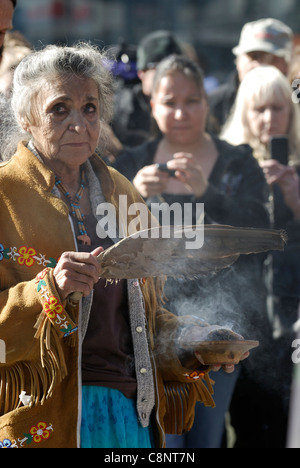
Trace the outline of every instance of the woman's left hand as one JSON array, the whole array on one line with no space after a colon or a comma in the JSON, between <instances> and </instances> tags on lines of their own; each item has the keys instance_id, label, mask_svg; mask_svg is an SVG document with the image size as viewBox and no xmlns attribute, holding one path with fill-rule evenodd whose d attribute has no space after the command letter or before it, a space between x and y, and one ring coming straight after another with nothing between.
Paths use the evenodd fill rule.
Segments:
<instances>
[{"instance_id":1,"label":"woman's left hand","mask_svg":"<svg viewBox=\"0 0 300 468\"><path fill-rule=\"evenodd\" d=\"M237 340L243 340L244 338L240 335L230 330L217 325L210 325L203 322L203 325L195 325L191 327L187 327L183 329L180 335L179 340L179 347L186 347L188 343L193 342L206 342L211 340L216 342L217 338L214 337L214 332L220 333L224 334L228 333ZM227 373L233 373L235 369L235 365L227 364L220 364L222 363L211 366L211 371L218 372L222 368ZM202 357L200 352L194 350L194 354L196 358L201 364L205 366L205 361ZM242 361L249 357L250 353L246 351L239 361Z\"/></svg>"},{"instance_id":2,"label":"woman's left hand","mask_svg":"<svg viewBox=\"0 0 300 468\"><path fill-rule=\"evenodd\" d=\"M204 195L207 189L208 185L208 181L203 171L201 166L193 155L189 153L179 152L181 153L175 153L172 160L168 161L168 169L175 170L175 174L176 178L180 181L198 198Z\"/></svg>"},{"instance_id":3,"label":"woman's left hand","mask_svg":"<svg viewBox=\"0 0 300 468\"><path fill-rule=\"evenodd\" d=\"M300 220L300 180L295 167L287 166L283 165L278 162L273 160L262 161L261 166L265 175L268 185L278 184L280 188L284 198L285 203L289 209L293 212L295 218Z\"/></svg>"},{"instance_id":4,"label":"woman's left hand","mask_svg":"<svg viewBox=\"0 0 300 468\"><path fill-rule=\"evenodd\" d=\"M212 366L211 370L214 372L218 372L221 368L227 373L230 374L234 372L235 370L235 365L215 365L217 366ZM196 352L195 351L195 355L197 359L201 362L202 362L201 356L200 353ZM240 361L242 361L249 357L250 353L248 352L242 356L242 357Z\"/></svg>"}]
</instances>

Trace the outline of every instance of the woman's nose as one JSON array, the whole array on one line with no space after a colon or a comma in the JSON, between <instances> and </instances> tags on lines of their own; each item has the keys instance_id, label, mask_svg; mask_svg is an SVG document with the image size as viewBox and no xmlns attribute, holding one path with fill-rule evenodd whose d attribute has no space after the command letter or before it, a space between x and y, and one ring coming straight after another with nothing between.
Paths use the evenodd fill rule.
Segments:
<instances>
[{"instance_id":1,"label":"woman's nose","mask_svg":"<svg viewBox=\"0 0 300 468\"><path fill-rule=\"evenodd\" d=\"M69 129L70 131L74 131L78 133L82 133L81 132L86 130L86 124L84 119L81 114L77 113L74 113L71 117L71 119L69 125Z\"/></svg>"},{"instance_id":2,"label":"woman's nose","mask_svg":"<svg viewBox=\"0 0 300 468\"><path fill-rule=\"evenodd\" d=\"M176 120L180 120L184 118L186 114L186 113L183 107L182 106L175 108L175 118Z\"/></svg>"},{"instance_id":3,"label":"woman's nose","mask_svg":"<svg viewBox=\"0 0 300 468\"><path fill-rule=\"evenodd\" d=\"M272 120L273 113L272 110L273 109L267 108L264 113L264 120L266 123L270 123Z\"/></svg>"}]
</instances>

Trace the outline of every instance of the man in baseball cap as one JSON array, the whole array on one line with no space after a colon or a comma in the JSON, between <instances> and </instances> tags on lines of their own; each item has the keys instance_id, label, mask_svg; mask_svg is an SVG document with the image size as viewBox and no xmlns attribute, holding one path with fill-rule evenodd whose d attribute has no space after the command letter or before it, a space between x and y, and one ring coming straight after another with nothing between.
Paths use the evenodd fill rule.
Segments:
<instances>
[{"instance_id":1,"label":"man in baseball cap","mask_svg":"<svg viewBox=\"0 0 300 468\"><path fill-rule=\"evenodd\" d=\"M150 98L153 80L158 63L163 59L172 54L183 54L184 51L179 41L171 31L165 30L158 30L150 33L143 37L137 48L137 72L140 82L131 88L125 87L119 90L116 96L114 114L112 125L114 131L121 143L127 146L137 146L150 137L152 126Z\"/></svg>"},{"instance_id":2,"label":"man in baseball cap","mask_svg":"<svg viewBox=\"0 0 300 468\"><path fill-rule=\"evenodd\" d=\"M236 57L236 70L229 78L227 82L209 95L210 113L210 118L211 126L207 129L217 134L224 125L234 103L239 85L247 73L254 68L260 65L272 65L279 69L286 76L288 73L293 51L293 31L285 24L277 19L269 18L266 18L245 24L241 32L239 44L233 48L233 53Z\"/></svg>"},{"instance_id":3,"label":"man in baseball cap","mask_svg":"<svg viewBox=\"0 0 300 468\"><path fill-rule=\"evenodd\" d=\"M138 70L143 70L155 68L158 63L162 60L168 56L172 54L182 54L182 48L178 41L172 33L172 32L165 30L159 30L151 33L145 36L141 41L138 46L137 51L137 66Z\"/></svg>"},{"instance_id":4,"label":"man in baseball cap","mask_svg":"<svg viewBox=\"0 0 300 468\"><path fill-rule=\"evenodd\" d=\"M233 49L233 53L237 56L237 68L240 80L241 81L247 72L259 64L266 64L275 66L286 75L288 71L293 49L293 32L289 27L280 21L272 18L268 18L248 23L242 28L239 44Z\"/></svg>"}]
</instances>

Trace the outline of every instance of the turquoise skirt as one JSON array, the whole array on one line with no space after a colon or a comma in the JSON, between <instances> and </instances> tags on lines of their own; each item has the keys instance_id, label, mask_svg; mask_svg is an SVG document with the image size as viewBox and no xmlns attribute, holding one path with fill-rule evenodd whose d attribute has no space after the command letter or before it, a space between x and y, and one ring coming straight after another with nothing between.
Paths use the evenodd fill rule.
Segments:
<instances>
[{"instance_id":1,"label":"turquoise skirt","mask_svg":"<svg viewBox=\"0 0 300 468\"><path fill-rule=\"evenodd\" d=\"M117 390L95 386L83 386L82 391L82 413L81 436L81 448L152 448L153 446L150 428L144 428L139 424L136 406L136 401L125 397L122 393Z\"/></svg>"}]
</instances>

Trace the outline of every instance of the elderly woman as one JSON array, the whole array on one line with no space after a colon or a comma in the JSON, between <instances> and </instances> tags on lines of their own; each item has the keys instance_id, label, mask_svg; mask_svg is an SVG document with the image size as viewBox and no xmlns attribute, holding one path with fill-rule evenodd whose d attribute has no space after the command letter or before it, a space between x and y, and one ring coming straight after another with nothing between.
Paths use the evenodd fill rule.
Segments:
<instances>
[{"instance_id":1,"label":"elderly woman","mask_svg":"<svg viewBox=\"0 0 300 468\"><path fill-rule=\"evenodd\" d=\"M102 270L95 256L102 250L113 244L114 239L99 240L96 234L97 206L105 201L114 205L118 213L119 194L127 195L129 205L141 199L129 182L113 169L107 167L95 151L101 137L102 125L110 116L111 88L110 78L105 69L101 53L88 44L82 44L71 48L51 46L27 56L16 69L12 101L14 115L25 133L15 155L0 167L1 210L0 281L0 338L6 349L6 355L0 366L0 447L92 447L147 447L164 445L164 432L189 430L193 422L194 405L197 400L213 407L211 382L208 376L208 368L201 366L195 354L186 356L190 365L185 368L185 357L177 355L175 339L182 330L203 330L203 321L192 317L178 318L162 310L155 282L149 279L141 283L137 280L108 284L99 278ZM69 296L76 291L84 295L81 302L74 302Z\"/></svg>"}]
</instances>

